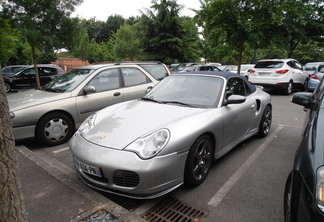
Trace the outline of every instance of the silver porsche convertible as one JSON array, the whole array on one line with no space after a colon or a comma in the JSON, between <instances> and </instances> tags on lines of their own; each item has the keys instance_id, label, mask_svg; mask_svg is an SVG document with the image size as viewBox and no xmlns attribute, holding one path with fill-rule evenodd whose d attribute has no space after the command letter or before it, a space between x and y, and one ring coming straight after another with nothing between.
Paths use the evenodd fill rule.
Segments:
<instances>
[{"instance_id":1,"label":"silver porsche convertible","mask_svg":"<svg viewBox=\"0 0 324 222\"><path fill-rule=\"evenodd\" d=\"M163 80L141 99L120 103L100 110L86 119L69 142L69 146L72 153L76 170L86 184L96 189L128 197L143 199L159 197L175 189L183 184L194 186L201 184L206 178L213 161L218 159L234 148L237 144L250 137L256 135L264 137L269 133L272 119L272 108L270 95L251 84L245 78L233 73L209 72L193 72L172 75Z\"/></svg>"}]
</instances>

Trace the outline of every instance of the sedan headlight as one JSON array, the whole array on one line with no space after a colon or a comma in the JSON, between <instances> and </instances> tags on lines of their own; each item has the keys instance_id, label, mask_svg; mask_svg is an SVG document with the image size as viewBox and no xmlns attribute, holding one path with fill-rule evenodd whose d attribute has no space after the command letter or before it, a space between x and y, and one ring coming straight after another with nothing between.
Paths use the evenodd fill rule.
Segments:
<instances>
[{"instance_id":1,"label":"sedan headlight","mask_svg":"<svg viewBox=\"0 0 324 222\"><path fill-rule=\"evenodd\" d=\"M317 205L323 213L324 211L324 166L323 166L319 168L317 172L316 183L316 201Z\"/></svg>"},{"instance_id":2,"label":"sedan headlight","mask_svg":"<svg viewBox=\"0 0 324 222\"><path fill-rule=\"evenodd\" d=\"M125 149L126 150L134 152L141 158L144 159L148 159L153 157L159 153L166 145L168 142L170 137L170 133L169 130L165 129L161 129L151 134L144 137L139 138L127 146Z\"/></svg>"},{"instance_id":3,"label":"sedan headlight","mask_svg":"<svg viewBox=\"0 0 324 222\"><path fill-rule=\"evenodd\" d=\"M87 118L81 125L78 130L79 133L81 134L85 134L89 132L95 125L96 116L98 115L95 114L93 114Z\"/></svg>"}]
</instances>

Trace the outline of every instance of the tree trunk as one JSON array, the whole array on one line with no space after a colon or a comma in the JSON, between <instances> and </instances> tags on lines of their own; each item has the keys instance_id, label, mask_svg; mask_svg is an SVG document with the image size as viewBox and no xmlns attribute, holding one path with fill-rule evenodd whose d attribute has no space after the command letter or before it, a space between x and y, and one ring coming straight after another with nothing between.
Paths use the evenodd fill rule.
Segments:
<instances>
[{"instance_id":1,"label":"tree trunk","mask_svg":"<svg viewBox=\"0 0 324 222\"><path fill-rule=\"evenodd\" d=\"M40 81L39 74L37 66L36 59L35 47L34 46L30 47L32 48L32 60L34 67L35 71L36 87L38 89L39 89L41 85L40 86Z\"/></svg>"},{"instance_id":2,"label":"tree trunk","mask_svg":"<svg viewBox=\"0 0 324 222\"><path fill-rule=\"evenodd\" d=\"M5 92L4 91L4 87L2 75L0 73L0 83L3 87L0 87L0 150L0 222L4 222L13 221L22 222L26 221L25 214L25 210L20 189L20 183L18 173L18 169L16 157L14 141L9 118L9 112L8 105Z\"/></svg>"}]
</instances>

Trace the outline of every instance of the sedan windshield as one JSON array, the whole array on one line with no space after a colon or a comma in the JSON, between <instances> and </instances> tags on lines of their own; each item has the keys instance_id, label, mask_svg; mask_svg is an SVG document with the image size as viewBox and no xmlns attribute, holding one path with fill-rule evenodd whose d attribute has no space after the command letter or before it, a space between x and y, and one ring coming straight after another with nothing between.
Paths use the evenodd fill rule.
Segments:
<instances>
[{"instance_id":1,"label":"sedan windshield","mask_svg":"<svg viewBox=\"0 0 324 222\"><path fill-rule=\"evenodd\" d=\"M144 100L154 101L160 103L192 107L207 108L216 107L221 97L221 93L223 88L224 80L219 77L200 76L180 75L174 75L165 79L161 82L155 87L148 94L143 97Z\"/></svg>"},{"instance_id":2,"label":"sedan windshield","mask_svg":"<svg viewBox=\"0 0 324 222\"><path fill-rule=\"evenodd\" d=\"M76 88L78 86L91 74L93 70L91 69L74 69L58 77L42 87L42 89L46 91L57 92L70 92Z\"/></svg>"}]
</instances>

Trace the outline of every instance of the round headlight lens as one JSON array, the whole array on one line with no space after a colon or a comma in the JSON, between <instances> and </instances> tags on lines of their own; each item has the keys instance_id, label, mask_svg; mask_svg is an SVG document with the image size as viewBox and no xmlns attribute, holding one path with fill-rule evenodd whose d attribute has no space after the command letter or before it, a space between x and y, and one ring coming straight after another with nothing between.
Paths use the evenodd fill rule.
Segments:
<instances>
[{"instance_id":1,"label":"round headlight lens","mask_svg":"<svg viewBox=\"0 0 324 222\"><path fill-rule=\"evenodd\" d=\"M151 158L155 156L165 147L168 142L170 137L170 131L166 129L162 129L144 137L139 138L127 146L125 149L126 150L135 152L139 157L143 159L147 159Z\"/></svg>"}]
</instances>

